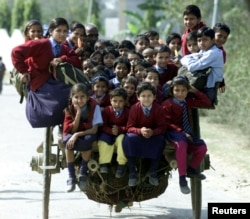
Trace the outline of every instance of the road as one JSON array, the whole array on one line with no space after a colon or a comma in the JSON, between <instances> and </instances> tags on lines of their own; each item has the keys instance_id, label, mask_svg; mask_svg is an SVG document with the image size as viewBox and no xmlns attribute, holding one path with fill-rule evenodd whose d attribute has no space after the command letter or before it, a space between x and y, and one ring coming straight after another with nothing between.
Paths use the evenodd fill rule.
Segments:
<instances>
[{"instance_id":1,"label":"road","mask_svg":"<svg viewBox=\"0 0 250 219\"><path fill-rule=\"evenodd\" d=\"M33 129L29 124L25 116L25 104L19 104L19 97L12 86L5 84L2 95L0 95L1 110L0 117L1 124L0 129L1 136L0 141L0 168L1 172L0 189L0 219L42 219L42 175L35 172L31 171L30 165L31 157L36 154L36 149L42 140L44 135L44 129ZM104 204L100 204L90 200L81 192L78 190L72 193L66 193L66 187L67 171L65 168L61 173L52 175L49 218L54 219L81 219L85 218L92 219L103 219L111 217L125 219L129 218L138 219L192 219L192 211L190 195L184 195L179 191L177 170L172 172L172 176L169 180L169 185L165 193L157 198L139 203L134 203L133 207L124 209L121 213L110 212L109 207ZM234 185L224 177L221 177L221 172L210 170L204 172L207 177L203 182L202 209L201 219L207 219L207 204L210 202L249 202L249 198L244 191Z\"/></svg>"}]
</instances>

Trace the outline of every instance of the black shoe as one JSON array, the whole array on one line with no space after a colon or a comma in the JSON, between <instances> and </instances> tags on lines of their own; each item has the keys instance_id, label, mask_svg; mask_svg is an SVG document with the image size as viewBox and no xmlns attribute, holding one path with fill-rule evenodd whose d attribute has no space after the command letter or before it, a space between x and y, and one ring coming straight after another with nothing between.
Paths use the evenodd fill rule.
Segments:
<instances>
[{"instance_id":1,"label":"black shoe","mask_svg":"<svg viewBox=\"0 0 250 219\"><path fill-rule=\"evenodd\" d=\"M67 192L73 192L75 190L76 184L77 183L76 178L69 178L67 181Z\"/></svg>"},{"instance_id":2,"label":"black shoe","mask_svg":"<svg viewBox=\"0 0 250 219\"><path fill-rule=\"evenodd\" d=\"M117 178L121 178L125 175L126 171L125 165L118 165L115 176Z\"/></svg>"},{"instance_id":3,"label":"black shoe","mask_svg":"<svg viewBox=\"0 0 250 219\"><path fill-rule=\"evenodd\" d=\"M192 178L196 178L202 180L206 179L206 176L205 175L201 173L197 170L193 168L189 167L187 170L187 177Z\"/></svg>"},{"instance_id":4,"label":"black shoe","mask_svg":"<svg viewBox=\"0 0 250 219\"><path fill-rule=\"evenodd\" d=\"M189 194L191 192L189 186L188 188L188 184L185 176L180 176L179 179L179 183L181 192L184 194Z\"/></svg>"}]
</instances>

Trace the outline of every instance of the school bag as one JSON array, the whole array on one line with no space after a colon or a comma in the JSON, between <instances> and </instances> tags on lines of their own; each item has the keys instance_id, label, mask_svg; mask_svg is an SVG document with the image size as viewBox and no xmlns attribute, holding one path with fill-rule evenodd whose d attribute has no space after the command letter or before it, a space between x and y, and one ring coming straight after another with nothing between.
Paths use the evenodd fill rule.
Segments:
<instances>
[{"instance_id":1,"label":"school bag","mask_svg":"<svg viewBox=\"0 0 250 219\"><path fill-rule=\"evenodd\" d=\"M52 72L55 79L63 82L68 85L72 85L71 86L77 83L82 83L90 89L91 89L91 83L87 77L83 72L82 70L76 67L69 63L64 62L66 63L61 63L59 64L55 67L50 66L50 71Z\"/></svg>"},{"instance_id":2,"label":"school bag","mask_svg":"<svg viewBox=\"0 0 250 219\"><path fill-rule=\"evenodd\" d=\"M22 82L21 77L22 79L22 74L17 71L17 69L13 68L12 72L11 70L10 73L10 84L12 84L15 88L17 92L20 96L20 100L19 103L22 103L25 96L26 99L28 95L27 87L26 84Z\"/></svg>"},{"instance_id":3,"label":"school bag","mask_svg":"<svg viewBox=\"0 0 250 219\"><path fill-rule=\"evenodd\" d=\"M195 87L197 89L201 91L204 91L207 81L208 76L211 72L211 68L210 67L202 70L198 70L193 72L190 72L186 67L182 66L181 66L178 71L177 75L179 76L183 76L187 77L191 85Z\"/></svg>"}]
</instances>

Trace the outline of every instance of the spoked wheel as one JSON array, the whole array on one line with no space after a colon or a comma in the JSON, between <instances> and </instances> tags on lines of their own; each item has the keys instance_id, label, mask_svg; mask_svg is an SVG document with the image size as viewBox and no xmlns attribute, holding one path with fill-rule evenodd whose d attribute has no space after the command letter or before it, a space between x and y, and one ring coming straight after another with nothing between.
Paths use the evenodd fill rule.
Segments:
<instances>
[{"instance_id":1,"label":"spoked wheel","mask_svg":"<svg viewBox=\"0 0 250 219\"><path fill-rule=\"evenodd\" d=\"M49 204L50 192L51 176L51 172L49 167L49 163L51 151L51 144L53 127L47 127L45 130L45 138L43 146L43 219L48 219L49 217Z\"/></svg>"}]
</instances>

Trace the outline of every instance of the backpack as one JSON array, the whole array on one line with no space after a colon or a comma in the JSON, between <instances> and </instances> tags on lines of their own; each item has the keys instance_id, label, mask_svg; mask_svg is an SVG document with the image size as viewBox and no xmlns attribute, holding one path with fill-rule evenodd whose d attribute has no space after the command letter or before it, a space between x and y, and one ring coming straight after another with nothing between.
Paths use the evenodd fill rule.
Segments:
<instances>
[{"instance_id":1,"label":"backpack","mask_svg":"<svg viewBox=\"0 0 250 219\"><path fill-rule=\"evenodd\" d=\"M22 103L25 96L26 99L28 95L28 93L27 88L25 83L22 82L21 77L22 79L22 74L18 72L14 67L12 71L10 71L10 84L11 84L15 87L17 92L20 96L20 100L19 103Z\"/></svg>"},{"instance_id":2,"label":"backpack","mask_svg":"<svg viewBox=\"0 0 250 219\"><path fill-rule=\"evenodd\" d=\"M90 89L91 89L91 83L87 76L85 75L84 74L82 70L73 66L72 64L68 63L64 62L66 63L61 63L59 64L55 67L50 68L50 71L52 71L55 78L57 80L64 82L64 83L72 86L73 85L77 83L82 83Z\"/></svg>"},{"instance_id":3,"label":"backpack","mask_svg":"<svg viewBox=\"0 0 250 219\"><path fill-rule=\"evenodd\" d=\"M198 70L193 72L187 71L189 70L185 67L183 66L179 68L177 75L180 76L184 76L188 78L191 85L195 87L197 89L203 92L206 85L207 81L207 78L211 71L211 69L210 67L202 70Z\"/></svg>"}]
</instances>

